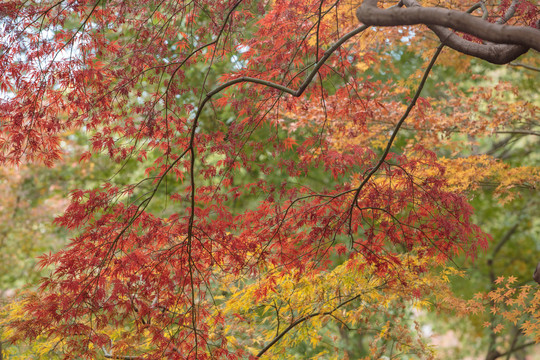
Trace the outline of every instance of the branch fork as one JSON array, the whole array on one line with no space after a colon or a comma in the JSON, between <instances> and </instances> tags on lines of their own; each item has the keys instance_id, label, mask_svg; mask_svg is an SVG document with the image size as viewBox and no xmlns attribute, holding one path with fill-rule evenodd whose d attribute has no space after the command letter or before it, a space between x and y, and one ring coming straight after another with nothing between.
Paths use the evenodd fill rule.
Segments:
<instances>
[{"instance_id":1,"label":"branch fork","mask_svg":"<svg viewBox=\"0 0 540 360\"><path fill-rule=\"evenodd\" d=\"M365 0L357 10L356 14L359 21L370 26L399 26L424 24L437 35L443 44L459 52L482 59L495 64L507 64L531 49L540 51L540 30L532 27L514 26L492 23L464 12L436 7L423 7L415 0L402 0L401 3L407 7L394 7L387 9L382 9L378 7L379 0ZM491 43L481 44L469 41L457 35L451 29L472 35Z\"/></svg>"}]
</instances>

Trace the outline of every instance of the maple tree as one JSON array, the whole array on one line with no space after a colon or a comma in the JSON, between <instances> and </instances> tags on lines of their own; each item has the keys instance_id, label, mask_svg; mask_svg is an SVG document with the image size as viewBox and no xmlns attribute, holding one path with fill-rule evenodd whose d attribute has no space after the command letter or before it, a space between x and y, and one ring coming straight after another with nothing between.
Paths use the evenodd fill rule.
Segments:
<instances>
[{"instance_id":1,"label":"maple tree","mask_svg":"<svg viewBox=\"0 0 540 360\"><path fill-rule=\"evenodd\" d=\"M7 307L6 328L10 341L41 340L41 357L144 359L200 359L274 356L294 358L294 349L309 343L314 356L331 356L333 347L320 345L322 339L344 330L372 334L367 351L374 357L413 354L433 358L434 350L424 342L421 330L402 319L410 306L457 310L463 314L482 311L482 301L454 298L448 284L448 275L461 273L446 264L460 254L473 259L491 238L474 223L468 197L487 179L498 182L496 193L504 201L512 201L518 187L534 187L540 178L536 167L517 166L510 169L496 157L477 154L460 158L455 156L471 139L449 139L453 131L482 136L523 123L517 131L530 132L539 109L536 102L519 98L516 87L506 82L484 87L480 76L473 76L471 88L464 89L450 79L426 96L420 96L439 57L443 64L452 63L455 51L497 64L510 63L522 55L530 56L516 66L538 67L533 51L540 51L539 13L528 1L485 1L472 6L456 1L446 4L456 10L441 9L437 3L406 0L380 8L377 0L353 1L296 0L284 1L88 1L84 0L12 1L0 3L0 81L1 101L0 162L10 165L41 163L50 166L74 149L62 139L69 131L86 135L88 140L80 157L81 166L108 157L117 171L97 186L72 190L68 207L54 222L74 234L66 248L40 257L39 267L50 272L37 289ZM408 75L400 77L395 61L409 51L423 53ZM523 300L531 291L525 287L517 301L492 289L491 301L519 305L534 313L536 302L527 308ZM528 321L523 329L537 338L538 324ZM504 312L504 317L514 322L516 313ZM459 58L465 72L470 58ZM428 29L406 26L424 23ZM333 356L348 356L348 349Z\"/></svg>"}]
</instances>

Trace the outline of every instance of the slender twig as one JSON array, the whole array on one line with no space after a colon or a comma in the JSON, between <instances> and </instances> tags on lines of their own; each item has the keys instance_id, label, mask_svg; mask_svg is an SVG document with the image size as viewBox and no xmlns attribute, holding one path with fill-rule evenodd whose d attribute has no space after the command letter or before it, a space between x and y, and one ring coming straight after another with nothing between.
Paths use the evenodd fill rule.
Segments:
<instances>
[{"instance_id":1,"label":"slender twig","mask_svg":"<svg viewBox=\"0 0 540 360\"><path fill-rule=\"evenodd\" d=\"M426 69L414 96L407 108L395 127L387 143L386 147L377 164L370 170L356 190L352 203L350 211L352 215L352 211L359 197L361 191L373 175L377 172L384 162L400 129L415 105L426 82L430 72L438 56L441 52L445 44L440 44Z\"/></svg>"},{"instance_id":2,"label":"slender twig","mask_svg":"<svg viewBox=\"0 0 540 360\"><path fill-rule=\"evenodd\" d=\"M506 134L516 134L525 135L540 136L540 132L521 130L507 130L505 131L495 131L495 133ZM540 69L539 70L540 72Z\"/></svg>"},{"instance_id":3,"label":"slender twig","mask_svg":"<svg viewBox=\"0 0 540 360\"><path fill-rule=\"evenodd\" d=\"M263 355L284 336L291 330L298 325L314 317L320 316L331 315L337 310L342 307L351 302L361 297L363 294L359 294L339 304L331 310L323 312L316 312L302 317L293 322L273 339L270 343L265 346L256 356L257 358Z\"/></svg>"},{"instance_id":4,"label":"slender twig","mask_svg":"<svg viewBox=\"0 0 540 360\"><path fill-rule=\"evenodd\" d=\"M516 67L523 67L530 70L540 72L540 68L536 67L526 64L518 62L511 62L507 65L510 65Z\"/></svg>"},{"instance_id":5,"label":"slender twig","mask_svg":"<svg viewBox=\"0 0 540 360\"><path fill-rule=\"evenodd\" d=\"M507 355L525 348L536 344L536 342L532 341L531 342L525 343L510 350L504 353L498 354L494 359L498 357L501 357Z\"/></svg>"}]
</instances>

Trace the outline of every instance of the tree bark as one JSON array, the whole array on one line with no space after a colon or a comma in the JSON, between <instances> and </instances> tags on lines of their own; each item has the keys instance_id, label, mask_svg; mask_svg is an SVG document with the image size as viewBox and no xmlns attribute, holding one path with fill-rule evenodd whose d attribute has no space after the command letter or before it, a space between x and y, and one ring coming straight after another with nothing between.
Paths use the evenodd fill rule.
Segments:
<instances>
[{"instance_id":1,"label":"tree bark","mask_svg":"<svg viewBox=\"0 0 540 360\"><path fill-rule=\"evenodd\" d=\"M505 64L511 62L531 48L540 52L540 30L532 27L514 26L492 23L464 12L440 8L423 8L414 0L402 0L402 4L408 8L396 7L388 9L378 8L378 0L365 0L357 10L356 15L360 22L372 26L395 26L425 24L437 35L443 44L459 52L497 64ZM460 37L450 29L460 31L477 37L490 43L484 44L472 42Z\"/></svg>"}]
</instances>

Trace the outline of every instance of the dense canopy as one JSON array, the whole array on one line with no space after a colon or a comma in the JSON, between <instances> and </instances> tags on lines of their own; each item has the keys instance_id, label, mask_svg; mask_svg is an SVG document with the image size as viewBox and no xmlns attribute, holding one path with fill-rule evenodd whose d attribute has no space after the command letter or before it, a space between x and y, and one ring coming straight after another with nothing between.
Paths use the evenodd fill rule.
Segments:
<instances>
[{"instance_id":1,"label":"dense canopy","mask_svg":"<svg viewBox=\"0 0 540 360\"><path fill-rule=\"evenodd\" d=\"M67 230L69 241L40 257L38 266L44 274L37 287L21 293L4 307L1 333L13 357L151 359L321 358L438 357L427 333L415 320L431 310L467 316L489 310L517 326L515 341L495 335L504 329L493 318L484 320L490 332L489 357L520 351L518 340L529 346L540 341L538 317L540 294L525 281L515 288L516 277L496 279L491 267L489 285L476 286L480 294L465 301L449 283L494 243L492 262L500 248L496 225L528 212L509 207L535 208L539 173L535 157L540 99L536 90L540 47L540 14L537 5L525 0L489 0L474 4L462 1L292 0L11 0L0 3L0 164L21 170L18 181L5 169L6 206L21 209L42 207L47 216L57 215L54 224ZM37 202L22 206L9 192L33 178L22 170L49 171L39 165L62 169L60 186L51 175L42 196L62 187L70 202ZM538 228L538 221L531 214L520 223L523 241ZM531 274L537 262L531 263L503 276ZM498 206L507 206L507 214L481 215ZM26 237L35 242L45 230L37 229Z\"/></svg>"}]
</instances>

